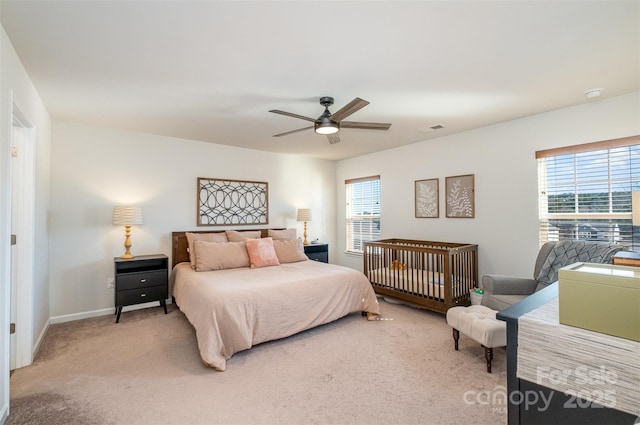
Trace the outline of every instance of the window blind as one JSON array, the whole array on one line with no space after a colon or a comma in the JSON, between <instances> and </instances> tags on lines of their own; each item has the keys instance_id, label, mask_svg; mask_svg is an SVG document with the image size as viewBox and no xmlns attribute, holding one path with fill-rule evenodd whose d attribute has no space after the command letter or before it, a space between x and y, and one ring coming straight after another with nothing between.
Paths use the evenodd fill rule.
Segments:
<instances>
[{"instance_id":1,"label":"window blind","mask_svg":"<svg viewBox=\"0 0 640 425\"><path fill-rule=\"evenodd\" d=\"M640 243L640 228L635 231L632 222L632 192L640 190L640 137L633 137L545 151L537 152L539 183L539 219L540 243L569 239L589 240L623 244L631 247ZM634 245L634 239L639 240Z\"/></svg>"},{"instance_id":2,"label":"window blind","mask_svg":"<svg viewBox=\"0 0 640 425\"><path fill-rule=\"evenodd\" d=\"M346 252L363 253L363 242L380 239L381 235L380 222L380 176L372 176L357 179L345 180L346 192Z\"/></svg>"}]
</instances>

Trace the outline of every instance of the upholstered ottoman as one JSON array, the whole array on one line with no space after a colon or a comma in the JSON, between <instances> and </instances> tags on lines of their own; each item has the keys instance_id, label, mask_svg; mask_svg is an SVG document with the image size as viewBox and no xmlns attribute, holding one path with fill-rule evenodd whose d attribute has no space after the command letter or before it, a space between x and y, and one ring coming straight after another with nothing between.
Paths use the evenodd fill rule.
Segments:
<instances>
[{"instance_id":1,"label":"upholstered ottoman","mask_svg":"<svg viewBox=\"0 0 640 425\"><path fill-rule=\"evenodd\" d=\"M453 307L448 310L446 314L447 323L453 328L453 335L455 346L455 350L458 350L459 333L461 332L482 345L485 350L485 356L487 364L487 372L491 373L491 362L493 358L493 348L498 347L506 346L506 322L496 319L496 311L481 305L473 305L469 307Z\"/></svg>"}]
</instances>

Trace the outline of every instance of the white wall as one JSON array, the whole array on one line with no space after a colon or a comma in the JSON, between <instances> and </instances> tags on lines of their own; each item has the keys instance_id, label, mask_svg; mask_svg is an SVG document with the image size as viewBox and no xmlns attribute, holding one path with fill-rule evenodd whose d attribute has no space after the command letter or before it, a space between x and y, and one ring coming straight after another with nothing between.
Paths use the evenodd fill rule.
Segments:
<instances>
[{"instance_id":1,"label":"white wall","mask_svg":"<svg viewBox=\"0 0 640 425\"><path fill-rule=\"evenodd\" d=\"M49 319L48 219L50 196L49 176L50 172L50 119L35 88L31 82L3 28L0 32L0 242L0 283L0 329L2 329L0 341L0 421L6 413L9 397L9 340L8 336L10 300L10 248L8 243L11 229L10 180L10 143L12 102L16 105L35 129L36 136L35 215L35 265L33 287L34 300L23 300L31 305L33 309L32 325L26 330L24 325L19 331L28 333L33 347Z\"/></svg>"},{"instance_id":2,"label":"white wall","mask_svg":"<svg viewBox=\"0 0 640 425\"><path fill-rule=\"evenodd\" d=\"M344 218L345 204L344 179L380 174L381 178L381 229L383 238L403 238L479 244L479 274L494 273L531 277L538 248L537 164L534 151L545 149L636 135L640 134L640 93L636 92L631 94L537 115L454 135L338 162L336 184L337 223L338 263L362 269L362 257L344 254L345 222ZM475 219L445 218L445 176L475 174ZM414 218L414 180L440 178L440 219Z\"/></svg>"},{"instance_id":3,"label":"white wall","mask_svg":"<svg viewBox=\"0 0 640 425\"><path fill-rule=\"evenodd\" d=\"M309 239L317 238L330 244L331 261L362 270L362 257L344 254L344 179L381 174L383 236L474 243L479 245L480 273L501 273L530 277L538 247L536 150L640 134L640 92L598 101L338 162L323 161L235 148L193 141L57 121L53 125L50 281L52 317L96 311L113 307L113 289L106 289L106 278L113 276L113 257L123 254L123 229L111 225L112 207L119 203L134 203L144 206L145 224L132 228L133 254L170 253L170 232L180 230L196 230L196 178L203 177L269 181L270 227L296 227L301 235L302 226L294 220L296 207L311 207L315 219L309 223ZM444 177L462 174L475 174L476 217L472 219L445 218ZM440 178L440 219L414 218L414 180Z\"/></svg>"},{"instance_id":4,"label":"white wall","mask_svg":"<svg viewBox=\"0 0 640 425\"><path fill-rule=\"evenodd\" d=\"M235 228L295 227L302 236L302 224L295 221L297 207L307 207L313 209L313 221L309 223L309 239L318 238L333 244L335 235L335 163L331 161L308 159L295 156L269 153L188 140L91 126L68 122L53 121L50 283L52 317L90 312L113 307L113 289L106 289L106 279L113 276L113 258L123 254L124 228L112 225L113 207L117 204L134 204L143 206L144 225L132 227L132 253L136 255L162 253L171 256L171 231L216 229L216 227L196 227L197 177L204 177L269 182L269 226L241 226Z\"/></svg>"}]
</instances>

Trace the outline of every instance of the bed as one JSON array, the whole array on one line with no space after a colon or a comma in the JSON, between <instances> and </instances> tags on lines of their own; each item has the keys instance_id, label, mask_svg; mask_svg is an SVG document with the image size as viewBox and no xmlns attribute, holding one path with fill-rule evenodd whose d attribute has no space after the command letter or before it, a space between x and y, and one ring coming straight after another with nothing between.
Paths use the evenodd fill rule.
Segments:
<instances>
[{"instance_id":1,"label":"bed","mask_svg":"<svg viewBox=\"0 0 640 425\"><path fill-rule=\"evenodd\" d=\"M400 239L395 238L365 242L363 255L364 273L370 281L376 293L423 307L436 312L444 314L451 307L461 305L465 306L470 304L470 290L478 285L478 245L469 244Z\"/></svg>"},{"instance_id":2,"label":"bed","mask_svg":"<svg viewBox=\"0 0 640 425\"><path fill-rule=\"evenodd\" d=\"M170 288L174 301L195 329L197 342L202 362L219 371L225 371L227 360L239 351L246 350L259 343L284 338L311 328L334 321L349 314L359 312L371 319L375 319L379 313L377 298L368 279L359 271L346 267L304 259L299 261L284 261L278 265L258 267L239 267L202 271L195 270L191 267L186 232L172 232L172 269L170 281ZM221 232L187 232L202 237ZM267 229L262 229L259 234L265 242L269 238ZM196 253L202 251L202 243L198 242ZM224 243L215 245L215 249L223 249ZM247 239L247 252L251 240Z\"/></svg>"}]
</instances>

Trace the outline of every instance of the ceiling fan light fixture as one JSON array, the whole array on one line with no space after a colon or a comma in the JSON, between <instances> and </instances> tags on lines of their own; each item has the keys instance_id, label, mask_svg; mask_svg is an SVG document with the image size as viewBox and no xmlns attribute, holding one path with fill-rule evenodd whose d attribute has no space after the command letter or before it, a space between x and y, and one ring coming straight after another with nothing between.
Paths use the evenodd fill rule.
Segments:
<instances>
[{"instance_id":1,"label":"ceiling fan light fixture","mask_svg":"<svg viewBox=\"0 0 640 425\"><path fill-rule=\"evenodd\" d=\"M331 96L320 97L320 103L325 109L323 113L316 119L293 113L274 109L269 112L313 122L314 125L278 134L273 135L273 137L279 137L288 135L313 128L315 133L320 135L324 135L331 144L339 143L341 138L337 135L342 127L352 129L383 130L388 130L391 124L387 123L365 122L343 121L348 117L369 104L369 102L357 97L333 114L329 111L328 107L334 104L334 100Z\"/></svg>"},{"instance_id":2,"label":"ceiling fan light fixture","mask_svg":"<svg viewBox=\"0 0 640 425\"><path fill-rule=\"evenodd\" d=\"M328 117L324 117L314 122L314 131L318 134L325 135L336 134L339 130L339 124L330 120Z\"/></svg>"}]
</instances>

